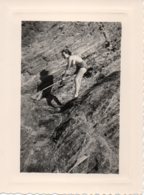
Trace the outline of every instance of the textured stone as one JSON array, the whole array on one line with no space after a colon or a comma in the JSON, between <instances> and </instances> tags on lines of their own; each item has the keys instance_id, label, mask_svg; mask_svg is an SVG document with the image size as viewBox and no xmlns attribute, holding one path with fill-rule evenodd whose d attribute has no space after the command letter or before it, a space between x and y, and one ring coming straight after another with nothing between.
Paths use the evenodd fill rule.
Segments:
<instances>
[{"instance_id":1,"label":"textured stone","mask_svg":"<svg viewBox=\"0 0 144 195\"><path fill-rule=\"evenodd\" d=\"M101 23L61 22L50 22L32 23L23 26L22 57L22 78L21 119L21 172L28 172L79 173L119 173L119 106L120 70L120 61L121 53L120 49L121 33L121 27L120 23L103 23L105 32L107 36L107 40L104 39L103 31L99 30ZM72 101L74 90L74 76L71 76L63 85L59 82L51 89L51 93L62 103L61 109L53 99L52 102L53 106L48 103L45 97L38 101L34 101L31 97L36 93L41 82L40 77L40 72L44 69L50 72L53 76L54 83L60 80L67 62L62 59L60 51L67 46L75 54L81 55L88 65L93 68L92 72L89 76L85 76L82 81L79 98ZM71 67L70 72L73 75L74 71ZM109 40L110 46L107 45Z\"/></svg>"}]
</instances>

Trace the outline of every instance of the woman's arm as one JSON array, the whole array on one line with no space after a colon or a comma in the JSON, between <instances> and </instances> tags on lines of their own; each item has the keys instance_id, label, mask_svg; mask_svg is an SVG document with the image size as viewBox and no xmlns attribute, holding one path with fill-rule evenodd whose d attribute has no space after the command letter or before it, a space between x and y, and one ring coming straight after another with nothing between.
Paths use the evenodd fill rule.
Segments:
<instances>
[{"instance_id":1,"label":"woman's arm","mask_svg":"<svg viewBox=\"0 0 144 195\"><path fill-rule=\"evenodd\" d=\"M68 63L66 67L65 73L64 73L63 77L65 77L66 76L69 69L72 63L72 59L70 58L69 57Z\"/></svg>"}]
</instances>

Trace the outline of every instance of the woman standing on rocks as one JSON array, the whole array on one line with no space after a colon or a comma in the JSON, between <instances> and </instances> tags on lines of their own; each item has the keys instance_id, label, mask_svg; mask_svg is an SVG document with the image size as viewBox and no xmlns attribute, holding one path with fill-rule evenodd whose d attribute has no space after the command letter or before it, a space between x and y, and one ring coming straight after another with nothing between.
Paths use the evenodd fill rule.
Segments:
<instances>
[{"instance_id":1,"label":"woman standing on rocks","mask_svg":"<svg viewBox=\"0 0 144 195\"><path fill-rule=\"evenodd\" d=\"M66 59L68 64L67 65L65 72L65 73L62 80L64 80L66 75L67 75L68 69L71 68L69 67L74 65L76 66L76 70L77 74L75 78L75 91L74 98L77 98L79 93L80 88L82 79L84 74L86 73L87 69L88 68L86 63L85 62L80 56L76 55L72 55L71 51L67 49L65 49L61 51L62 55L64 58L65 59Z\"/></svg>"}]
</instances>

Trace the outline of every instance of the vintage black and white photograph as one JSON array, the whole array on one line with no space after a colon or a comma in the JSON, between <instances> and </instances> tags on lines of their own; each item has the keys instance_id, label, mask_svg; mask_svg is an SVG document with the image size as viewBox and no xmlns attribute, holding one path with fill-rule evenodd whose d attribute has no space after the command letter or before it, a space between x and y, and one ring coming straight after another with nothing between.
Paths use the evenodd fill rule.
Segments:
<instances>
[{"instance_id":1,"label":"vintage black and white photograph","mask_svg":"<svg viewBox=\"0 0 144 195\"><path fill-rule=\"evenodd\" d=\"M20 166L20 172L59 173L67 173L71 174L75 173L92 174L119 174L120 128L119 129L120 119L120 84L121 62L121 50L122 26L120 22L80 21L21 21L21 111Z\"/></svg>"}]
</instances>

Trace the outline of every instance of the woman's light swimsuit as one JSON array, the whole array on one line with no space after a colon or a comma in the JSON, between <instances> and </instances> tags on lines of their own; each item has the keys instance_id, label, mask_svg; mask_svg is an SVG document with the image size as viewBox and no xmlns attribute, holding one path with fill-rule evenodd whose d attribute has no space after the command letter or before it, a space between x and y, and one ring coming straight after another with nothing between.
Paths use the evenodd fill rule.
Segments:
<instances>
[{"instance_id":1,"label":"woman's light swimsuit","mask_svg":"<svg viewBox=\"0 0 144 195\"><path fill-rule=\"evenodd\" d=\"M84 62L86 61L81 61L83 62L76 63L76 68L80 69L81 68L85 68L87 71L88 68L86 63Z\"/></svg>"}]
</instances>

